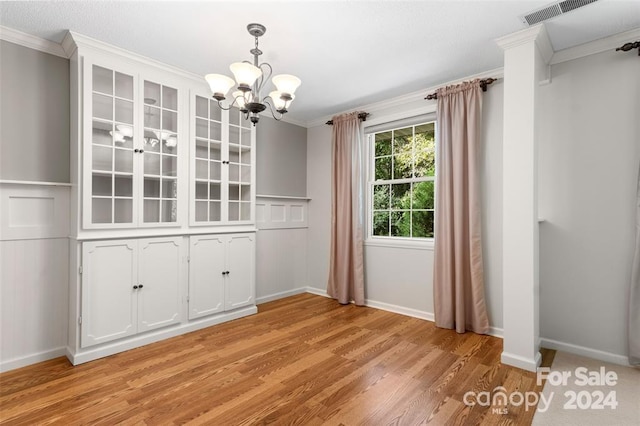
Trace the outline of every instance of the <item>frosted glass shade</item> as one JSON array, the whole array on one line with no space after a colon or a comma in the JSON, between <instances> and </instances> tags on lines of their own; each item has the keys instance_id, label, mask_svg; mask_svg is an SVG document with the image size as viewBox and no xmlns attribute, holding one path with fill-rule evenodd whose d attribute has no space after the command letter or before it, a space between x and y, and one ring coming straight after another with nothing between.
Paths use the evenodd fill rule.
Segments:
<instances>
[{"instance_id":1,"label":"frosted glass shade","mask_svg":"<svg viewBox=\"0 0 640 426\"><path fill-rule=\"evenodd\" d=\"M300 79L292 75L282 74L282 75L273 76L272 80L277 89L277 91L291 95L293 95L301 83Z\"/></svg>"},{"instance_id":2,"label":"frosted glass shade","mask_svg":"<svg viewBox=\"0 0 640 426\"><path fill-rule=\"evenodd\" d=\"M119 132L117 131L113 132L113 131L108 132L113 136L114 140L115 143L119 144L123 144L125 141L125 136Z\"/></svg>"},{"instance_id":3,"label":"frosted glass shade","mask_svg":"<svg viewBox=\"0 0 640 426\"><path fill-rule=\"evenodd\" d=\"M226 76L219 74L206 74L205 78L210 87L210 88L214 95L220 95L224 97L230 89L235 83L234 80Z\"/></svg>"},{"instance_id":4,"label":"frosted glass shade","mask_svg":"<svg viewBox=\"0 0 640 426\"><path fill-rule=\"evenodd\" d=\"M294 95L291 95L291 100L287 100L281 99L282 92L278 91L273 91L271 92L270 92L269 96L272 100L274 106L276 110L288 109L288 108L292 101L295 97Z\"/></svg>"},{"instance_id":5,"label":"frosted glass shade","mask_svg":"<svg viewBox=\"0 0 640 426\"><path fill-rule=\"evenodd\" d=\"M246 100L242 91L238 90L233 92L232 95L235 99L236 103L240 109L244 109L245 108Z\"/></svg>"},{"instance_id":6,"label":"frosted glass shade","mask_svg":"<svg viewBox=\"0 0 640 426\"><path fill-rule=\"evenodd\" d=\"M153 132L158 139L163 140L168 140L171 135L171 133L170 132L162 131L158 131L154 130Z\"/></svg>"},{"instance_id":7,"label":"frosted glass shade","mask_svg":"<svg viewBox=\"0 0 640 426\"><path fill-rule=\"evenodd\" d=\"M236 82L240 85L249 87L253 85L257 78L258 78L262 75L262 71L257 67L248 63L241 62L237 62L230 65L230 69L234 75Z\"/></svg>"},{"instance_id":8,"label":"frosted glass shade","mask_svg":"<svg viewBox=\"0 0 640 426\"><path fill-rule=\"evenodd\" d=\"M125 125L116 125L116 128L119 133L125 137L133 137L133 128L129 126Z\"/></svg>"}]
</instances>

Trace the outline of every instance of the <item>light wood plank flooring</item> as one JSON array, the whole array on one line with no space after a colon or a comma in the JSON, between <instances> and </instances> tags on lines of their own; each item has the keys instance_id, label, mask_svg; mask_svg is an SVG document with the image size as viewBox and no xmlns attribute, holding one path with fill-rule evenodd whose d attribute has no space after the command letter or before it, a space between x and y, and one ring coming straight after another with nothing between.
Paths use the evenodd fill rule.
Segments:
<instances>
[{"instance_id":1,"label":"light wood plank flooring","mask_svg":"<svg viewBox=\"0 0 640 426\"><path fill-rule=\"evenodd\" d=\"M370 308L340 305L335 301L307 293L260 305L258 314L74 367L64 357L0 374L0 422L8 424L149 424L160 425L183 424L237 425L244 424L357 425L530 424L535 410L509 406L507 414L494 414L489 407L467 407L463 402L464 392L489 390L503 385L507 391L537 391L534 374L499 364L503 341L493 337L438 329L430 322ZM550 365L553 351L543 353L545 364Z\"/></svg>"}]
</instances>

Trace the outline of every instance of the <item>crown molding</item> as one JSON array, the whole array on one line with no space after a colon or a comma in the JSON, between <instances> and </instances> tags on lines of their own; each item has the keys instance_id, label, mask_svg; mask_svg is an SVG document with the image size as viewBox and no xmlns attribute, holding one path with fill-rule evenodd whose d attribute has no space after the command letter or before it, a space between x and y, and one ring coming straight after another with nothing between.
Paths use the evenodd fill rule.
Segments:
<instances>
[{"instance_id":1,"label":"crown molding","mask_svg":"<svg viewBox=\"0 0 640 426\"><path fill-rule=\"evenodd\" d=\"M542 32L547 32L543 22L534 26L526 28L498 38L494 40L499 47L505 50L535 41L539 37Z\"/></svg>"},{"instance_id":2,"label":"crown molding","mask_svg":"<svg viewBox=\"0 0 640 426\"><path fill-rule=\"evenodd\" d=\"M29 34L4 26L0 26L0 39L9 42L46 53L67 59L69 58L60 44Z\"/></svg>"},{"instance_id":3,"label":"crown molding","mask_svg":"<svg viewBox=\"0 0 640 426\"><path fill-rule=\"evenodd\" d=\"M538 48L546 64L548 64L553 56L554 52L549 36L544 23L541 23L536 25L499 38L495 39L497 45L504 50L506 50L529 43L534 42Z\"/></svg>"},{"instance_id":4,"label":"crown molding","mask_svg":"<svg viewBox=\"0 0 640 426\"><path fill-rule=\"evenodd\" d=\"M568 61L603 52L609 50L613 50L625 43L640 40L640 28L636 28L631 30L593 41L572 47L555 52L551 59L550 64L553 65Z\"/></svg>"},{"instance_id":5,"label":"crown molding","mask_svg":"<svg viewBox=\"0 0 640 426\"><path fill-rule=\"evenodd\" d=\"M203 80L203 76L182 69L159 61L98 40L69 30L62 43L67 53L72 53L78 48L88 48L111 54L117 55L133 61L157 68L163 69L180 76L201 83Z\"/></svg>"},{"instance_id":6,"label":"crown molding","mask_svg":"<svg viewBox=\"0 0 640 426\"><path fill-rule=\"evenodd\" d=\"M334 116L341 114L358 111L364 111L372 115L380 111L387 110L410 103L420 101L427 103L435 103L435 100L424 100L425 96L441 87L458 84L475 79L481 79L491 77L501 79L504 77L504 68L497 68L495 69L445 82L417 91L389 99L361 106L306 122L305 127L309 128L324 124Z\"/></svg>"},{"instance_id":7,"label":"crown molding","mask_svg":"<svg viewBox=\"0 0 640 426\"><path fill-rule=\"evenodd\" d=\"M537 46L541 54L545 64L549 64L551 60L554 53L554 49L553 49L551 41L545 26L543 25L540 31L538 36L535 40Z\"/></svg>"}]
</instances>

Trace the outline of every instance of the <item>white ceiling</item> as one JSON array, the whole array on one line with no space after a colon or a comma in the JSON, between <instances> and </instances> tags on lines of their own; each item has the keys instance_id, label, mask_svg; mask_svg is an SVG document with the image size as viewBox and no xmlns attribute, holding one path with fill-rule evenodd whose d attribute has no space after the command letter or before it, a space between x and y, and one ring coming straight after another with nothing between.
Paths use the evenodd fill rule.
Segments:
<instances>
[{"instance_id":1,"label":"white ceiling","mask_svg":"<svg viewBox=\"0 0 640 426\"><path fill-rule=\"evenodd\" d=\"M370 103L416 91L502 66L502 53L493 40L526 27L518 17L551 2L518 0L502 1L475 0L461 1L298 1L136 1L132 2L116 1L0 1L0 24L59 43L68 29L201 75L212 72L230 74L228 64L240 60L249 60L253 39L246 31L246 25L253 21L267 26L267 32L260 40L263 60L271 63L275 73L291 73L303 79L289 114L291 119L304 123ZM640 27L640 0L601 0L545 22L555 51Z\"/></svg>"}]
</instances>

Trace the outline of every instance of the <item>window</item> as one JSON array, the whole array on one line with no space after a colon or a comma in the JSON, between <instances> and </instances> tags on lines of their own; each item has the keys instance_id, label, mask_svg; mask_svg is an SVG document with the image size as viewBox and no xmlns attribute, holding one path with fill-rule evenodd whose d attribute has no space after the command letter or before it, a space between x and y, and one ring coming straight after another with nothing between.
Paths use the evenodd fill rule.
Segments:
<instances>
[{"instance_id":1,"label":"window","mask_svg":"<svg viewBox=\"0 0 640 426\"><path fill-rule=\"evenodd\" d=\"M435 120L423 123L390 130L369 133L368 138L371 156L369 186L369 236L375 238L397 238L420 239L434 238L434 222L435 166Z\"/></svg>"}]
</instances>

